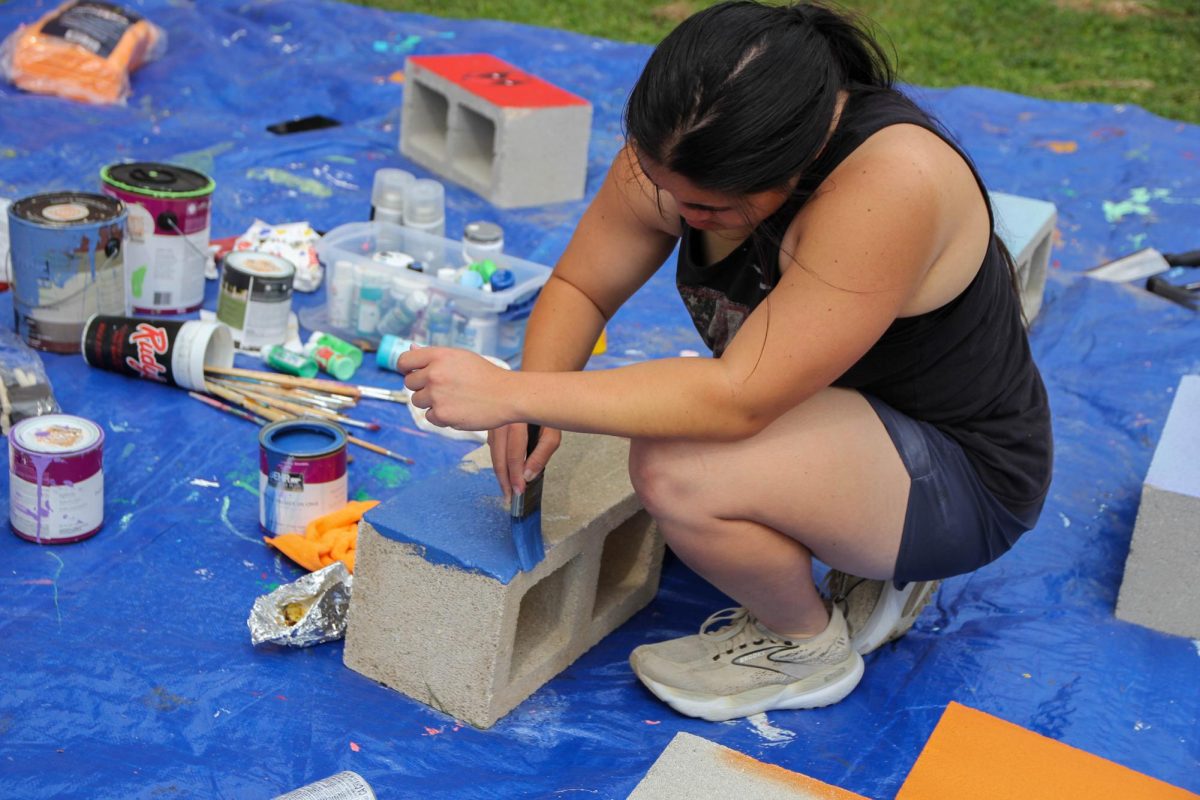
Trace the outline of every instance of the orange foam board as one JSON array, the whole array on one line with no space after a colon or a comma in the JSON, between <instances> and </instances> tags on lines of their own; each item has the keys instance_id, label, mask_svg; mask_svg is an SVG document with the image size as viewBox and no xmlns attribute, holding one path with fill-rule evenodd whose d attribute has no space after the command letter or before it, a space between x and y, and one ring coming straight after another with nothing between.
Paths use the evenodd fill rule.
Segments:
<instances>
[{"instance_id":1,"label":"orange foam board","mask_svg":"<svg viewBox=\"0 0 1200 800\"><path fill-rule=\"evenodd\" d=\"M1140 800L1197 800L1197 795L969 707L950 702L895 800L1063 800L1067 798L1136 798Z\"/></svg>"}]
</instances>

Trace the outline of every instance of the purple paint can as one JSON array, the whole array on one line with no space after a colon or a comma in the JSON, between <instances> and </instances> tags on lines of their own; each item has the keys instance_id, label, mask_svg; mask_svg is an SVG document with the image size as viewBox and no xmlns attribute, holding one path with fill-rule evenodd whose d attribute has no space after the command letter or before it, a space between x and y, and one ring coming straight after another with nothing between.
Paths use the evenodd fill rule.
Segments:
<instances>
[{"instance_id":1,"label":"purple paint can","mask_svg":"<svg viewBox=\"0 0 1200 800\"><path fill-rule=\"evenodd\" d=\"M96 534L102 525L104 513L102 450L104 436L102 428L88 420L71 415L53 414L24 419L15 425L9 435L10 489L10 526L18 537L40 544L64 544L83 540Z\"/></svg>"},{"instance_id":2,"label":"purple paint can","mask_svg":"<svg viewBox=\"0 0 1200 800\"><path fill-rule=\"evenodd\" d=\"M287 533L305 533L308 522L344 507L347 503L347 433L337 424L318 420L298 419L273 422L260 431L260 526L272 536Z\"/></svg>"}]
</instances>

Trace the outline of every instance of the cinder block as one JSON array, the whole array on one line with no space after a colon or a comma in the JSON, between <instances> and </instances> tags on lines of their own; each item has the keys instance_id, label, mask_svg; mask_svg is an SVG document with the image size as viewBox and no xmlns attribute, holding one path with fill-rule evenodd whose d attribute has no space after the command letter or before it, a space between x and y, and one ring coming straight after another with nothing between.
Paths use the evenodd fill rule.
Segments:
<instances>
[{"instance_id":1,"label":"cinder block","mask_svg":"<svg viewBox=\"0 0 1200 800\"><path fill-rule=\"evenodd\" d=\"M610 437L564 433L562 445L548 466L543 489L542 522L547 558L530 572L519 571L508 513L488 463L487 448L476 450L454 470L408 487L367 514L358 536L354 590L349 608L344 657L345 665L410 697L478 727L489 727L650 601L658 589L664 542L633 492L628 476L628 440Z\"/></svg>"},{"instance_id":2,"label":"cinder block","mask_svg":"<svg viewBox=\"0 0 1200 800\"><path fill-rule=\"evenodd\" d=\"M1143 487L1142 496L1116 609L1118 618L1171 634L1200 639L1200 457L1200 375L1188 375L1181 379Z\"/></svg>"},{"instance_id":3,"label":"cinder block","mask_svg":"<svg viewBox=\"0 0 1200 800\"><path fill-rule=\"evenodd\" d=\"M993 208L996 231L1014 257L1022 307L1027 321L1031 323L1040 311L1052 248L1057 215L1056 205L1049 202L992 191L989 195Z\"/></svg>"},{"instance_id":4,"label":"cinder block","mask_svg":"<svg viewBox=\"0 0 1200 800\"><path fill-rule=\"evenodd\" d=\"M739 752L687 733L681 732L674 737L644 778L629 796L627 800L727 800L731 798L754 798L758 800L867 800L861 796L798 773L758 761Z\"/></svg>"},{"instance_id":5,"label":"cinder block","mask_svg":"<svg viewBox=\"0 0 1200 800\"><path fill-rule=\"evenodd\" d=\"M411 56L406 61L400 144L402 154L427 168L474 191L499 208L521 207L582 199L585 189L592 110L588 101L486 53L435 56Z\"/></svg>"}]
</instances>

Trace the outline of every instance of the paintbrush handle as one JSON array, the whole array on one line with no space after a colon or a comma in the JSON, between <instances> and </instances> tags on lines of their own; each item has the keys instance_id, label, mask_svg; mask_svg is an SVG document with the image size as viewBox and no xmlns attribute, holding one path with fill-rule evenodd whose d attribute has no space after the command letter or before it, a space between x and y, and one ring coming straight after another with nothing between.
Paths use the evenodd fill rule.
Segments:
<instances>
[{"instance_id":1,"label":"paintbrush handle","mask_svg":"<svg viewBox=\"0 0 1200 800\"><path fill-rule=\"evenodd\" d=\"M293 415L260 404L236 392L229 390L210 381L206 381L206 390L211 394L215 395L261 416L268 420L275 421L294 418Z\"/></svg>"},{"instance_id":2,"label":"paintbrush handle","mask_svg":"<svg viewBox=\"0 0 1200 800\"><path fill-rule=\"evenodd\" d=\"M226 368L205 366L206 373L245 378L292 387L314 389L328 393L350 396L357 399L362 395L357 387L326 380L303 378L276 373L238 368Z\"/></svg>"},{"instance_id":3,"label":"paintbrush handle","mask_svg":"<svg viewBox=\"0 0 1200 800\"><path fill-rule=\"evenodd\" d=\"M347 440L351 443L373 452L389 457L407 464L415 464L414 460L408 457L399 454L382 447L353 436L347 436Z\"/></svg>"},{"instance_id":4,"label":"paintbrush handle","mask_svg":"<svg viewBox=\"0 0 1200 800\"><path fill-rule=\"evenodd\" d=\"M268 421L249 412L239 408L234 407L206 395L195 392L189 391L187 395L213 408L259 425L266 424Z\"/></svg>"}]
</instances>

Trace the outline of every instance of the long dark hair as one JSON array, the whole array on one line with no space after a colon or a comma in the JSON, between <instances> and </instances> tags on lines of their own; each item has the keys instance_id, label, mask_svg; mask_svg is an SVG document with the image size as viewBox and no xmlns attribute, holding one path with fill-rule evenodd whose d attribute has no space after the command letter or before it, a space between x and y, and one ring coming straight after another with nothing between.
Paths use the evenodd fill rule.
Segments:
<instances>
[{"instance_id":1,"label":"long dark hair","mask_svg":"<svg viewBox=\"0 0 1200 800\"><path fill-rule=\"evenodd\" d=\"M739 196L779 188L813 162L825 142L835 113L838 92L851 86L884 89L892 86L895 74L882 47L849 16L814 3L772 6L746 0L734 0L714 5L687 18L656 47L634 88L624 111L627 138L649 159L705 188Z\"/></svg>"}]
</instances>

